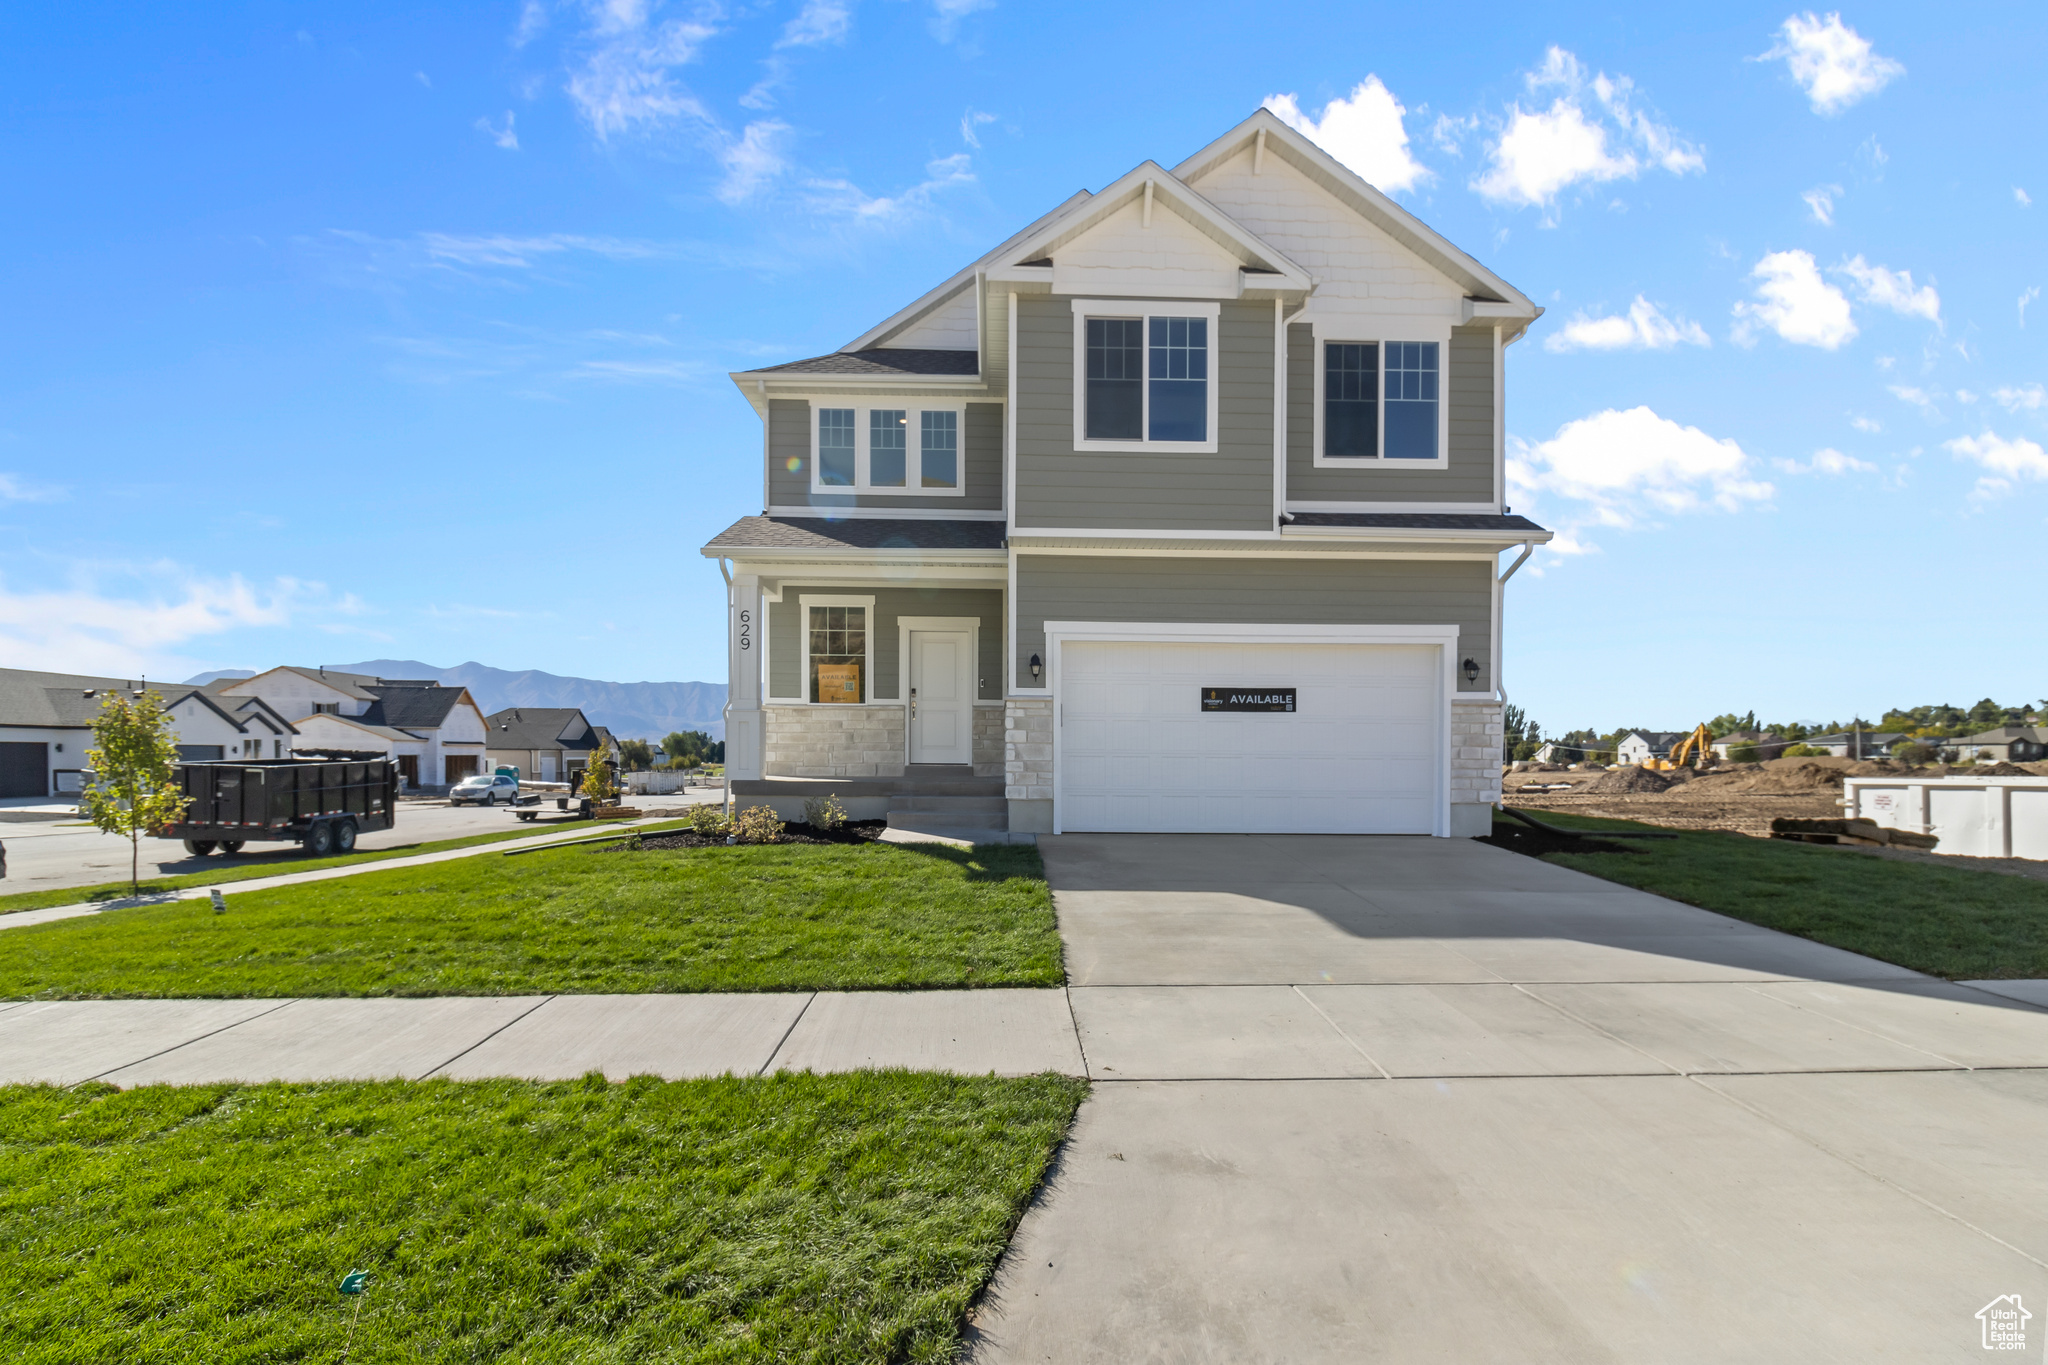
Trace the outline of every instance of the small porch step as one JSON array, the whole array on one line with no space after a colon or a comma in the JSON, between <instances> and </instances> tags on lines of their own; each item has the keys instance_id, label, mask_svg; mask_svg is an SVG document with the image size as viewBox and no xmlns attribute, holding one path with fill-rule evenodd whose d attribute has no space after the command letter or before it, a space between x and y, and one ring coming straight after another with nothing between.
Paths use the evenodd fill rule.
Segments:
<instances>
[{"instance_id":1,"label":"small porch step","mask_svg":"<svg viewBox=\"0 0 2048 1365\"><path fill-rule=\"evenodd\" d=\"M1003 831L1008 829L1007 801L1000 796L958 796L900 795L892 799L887 814L888 828L927 832L938 830L980 830Z\"/></svg>"}]
</instances>

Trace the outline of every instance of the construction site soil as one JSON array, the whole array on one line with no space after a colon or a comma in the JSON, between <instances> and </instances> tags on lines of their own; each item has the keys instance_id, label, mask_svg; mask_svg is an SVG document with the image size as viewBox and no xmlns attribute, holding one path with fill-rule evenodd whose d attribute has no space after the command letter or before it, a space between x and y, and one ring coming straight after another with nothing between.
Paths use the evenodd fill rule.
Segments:
<instances>
[{"instance_id":1,"label":"construction site soil","mask_svg":"<svg viewBox=\"0 0 2048 1365\"><path fill-rule=\"evenodd\" d=\"M1503 774L1503 803L1508 806L1629 820L1667 828L1727 830L1757 837L1767 837L1776 818L1826 818L1839 816L1843 779L1849 776L2048 776L2048 763L1913 767L1895 762L1806 757L1662 772L1636 767L1574 772L1553 768Z\"/></svg>"}]
</instances>

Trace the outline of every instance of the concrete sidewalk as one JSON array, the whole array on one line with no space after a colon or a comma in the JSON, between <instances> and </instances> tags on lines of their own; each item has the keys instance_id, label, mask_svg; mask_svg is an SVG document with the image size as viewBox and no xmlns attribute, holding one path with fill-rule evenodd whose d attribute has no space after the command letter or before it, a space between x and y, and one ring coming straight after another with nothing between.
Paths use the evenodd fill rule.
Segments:
<instances>
[{"instance_id":1,"label":"concrete sidewalk","mask_svg":"<svg viewBox=\"0 0 2048 1365\"><path fill-rule=\"evenodd\" d=\"M674 1079L783 1070L843 1071L890 1067L1017 1075L1053 1070L1079 1075L1083 1068L1065 991L991 989L970 991L361 999L34 1002L0 1005L0 1081L72 1085L91 1078L121 1084L509 1077L552 1081L599 1071L616 1080L647 1073Z\"/></svg>"}]
</instances>

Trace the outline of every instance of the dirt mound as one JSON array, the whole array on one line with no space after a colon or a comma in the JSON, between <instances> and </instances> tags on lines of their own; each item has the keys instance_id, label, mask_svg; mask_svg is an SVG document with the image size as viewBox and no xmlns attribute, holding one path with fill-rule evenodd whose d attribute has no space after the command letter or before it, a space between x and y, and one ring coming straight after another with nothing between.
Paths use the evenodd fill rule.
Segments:
<instances>
[{"instance_id":1,"label":"dirt mound","mask_svg":"<svg viewBox=\"0 0 2048 1365\"><path fill-rule=\"evenodd\" d=\"M1974 768L1965 770L1973 775L1984 776L2010 776L2031 777L2037 775L2020 765L2005 761L2001 761L1988 765L1979 765Z\"/></svg>"},{"instance_id":2,"label":"dirt mound","mask_svg":"<svg viewBox=\"0 0 2048 1365\"><path fill-rule=\"evenodd\" d=\"M1581 790L1592 793L1638 794L1661 793L1669 789L1672 783L1664 774L1637 766L1615 768L1604 772Z\"/></svg>"}]
</instances>

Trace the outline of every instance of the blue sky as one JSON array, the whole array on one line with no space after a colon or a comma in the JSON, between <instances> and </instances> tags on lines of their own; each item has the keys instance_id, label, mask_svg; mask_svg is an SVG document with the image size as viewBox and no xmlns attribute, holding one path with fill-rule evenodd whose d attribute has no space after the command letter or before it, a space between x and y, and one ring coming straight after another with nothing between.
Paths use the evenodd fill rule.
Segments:
<instances>
[{"instance_id":1,"label":"blue sky","mask_svg":"<svg viewBox=\"0 0 2048 1365\"><path fill-rule=\"evenodd\" d=\"M434 7L352 4L18 7L0 19L0 314L0 660L21 666L175 676L204 668L410 656L619 679L723 679L721 584L696 547L759 503L759 427L724 373L835 348L1079 187L1099 188L1148 156L1170 166L1268 101L1550 310L1510 355L1508 421L1522 510L1564 533L1510 585L1507 688L1547 726L1681 725L1728 708L1788 717L2048 694L2036 605L2048 428L2040 54L2048 45L2040 6L1705 7L1695 19L1657 8L1465 7L1454 35L1427 6L1052 5L983 0L820 0L750 5L499 3Z\"/></svg>"}]
</instances>

